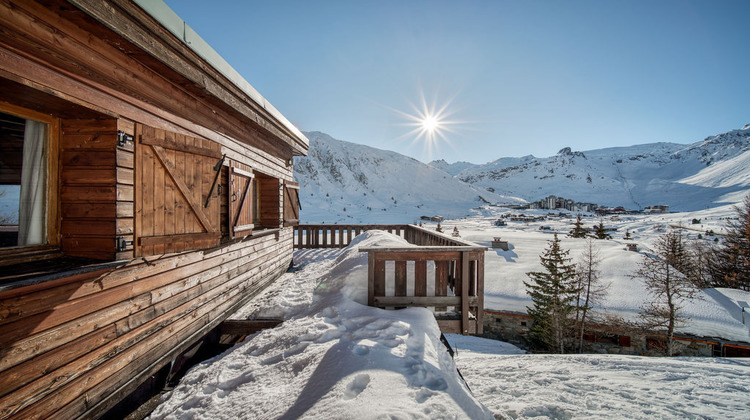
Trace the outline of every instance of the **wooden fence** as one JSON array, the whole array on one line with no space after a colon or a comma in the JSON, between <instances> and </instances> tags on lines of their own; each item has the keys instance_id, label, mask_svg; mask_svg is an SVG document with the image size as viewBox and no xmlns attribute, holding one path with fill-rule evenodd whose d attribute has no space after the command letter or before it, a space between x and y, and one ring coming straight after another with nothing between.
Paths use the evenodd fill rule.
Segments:
<instances>
[{"instance_id":1,"label":"wooden fence","mask_svg":"<svg viewBox=\"0 0 750 420\"><path fill-rule=\"evenodd\" d=\"M385 230L402 237L408 242L418 246L393 248L375 247L359 248L360 252L368 252L368 305L386 308L402 308L414 306L434 308L441 330L446 333L481 334L483 330L484 253L487 248L456 238L448 237L430 230L411 225L301 225L295 227L295 248L344 248L359 234L368 230Z\"/></svg>"}]
</instances>

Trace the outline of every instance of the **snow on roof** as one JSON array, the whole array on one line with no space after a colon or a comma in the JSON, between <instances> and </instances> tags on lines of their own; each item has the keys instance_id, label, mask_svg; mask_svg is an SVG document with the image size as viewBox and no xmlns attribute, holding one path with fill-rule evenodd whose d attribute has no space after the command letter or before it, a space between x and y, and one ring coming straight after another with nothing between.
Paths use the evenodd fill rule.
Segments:
<instances>
[{"instance_id":1,"label":"snow on roof","mask_svg":"<svg viewBox=\"0 0 750 420\"><path fill-rule=\"evenodd\" d=\"M193 51L245 93L257 104L263 108L292 133L306 144L310 144L308 138L295 126L289 121L222 57L205 41L181 18L166 4L161 0L133 0L136 4L149 14Z\"/></svg>"}]
</instances>

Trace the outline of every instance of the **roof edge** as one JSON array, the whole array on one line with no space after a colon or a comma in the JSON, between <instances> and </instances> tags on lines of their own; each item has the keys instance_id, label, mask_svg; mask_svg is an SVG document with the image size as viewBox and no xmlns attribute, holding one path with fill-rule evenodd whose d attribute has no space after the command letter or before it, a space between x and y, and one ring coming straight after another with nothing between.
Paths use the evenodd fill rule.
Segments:
<instances>
[{"instance_id":1,"label":"roof edge","mask_svg":"<svg viewBox=\"0 0 750 420\"><path fill-rule=\"evenodd\" d=\"M175 12L165 3L161 0L131 0L137 5L212 67L220 73L258 105L265 110L300 141L309 147L309 139L266 99L241 75L220 55L204 40Z\"/></svg>"}]
</instances>

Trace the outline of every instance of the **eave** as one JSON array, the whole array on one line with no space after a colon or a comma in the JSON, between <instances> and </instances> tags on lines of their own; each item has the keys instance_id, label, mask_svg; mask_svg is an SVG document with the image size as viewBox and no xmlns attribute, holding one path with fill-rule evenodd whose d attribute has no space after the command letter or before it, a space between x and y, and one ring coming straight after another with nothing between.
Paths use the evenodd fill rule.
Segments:
<instances>
[{"instance_id":1,"label":"eave","mask_svg":"<svg viewBox=\"0 0 750 420\"><path fill-rule=\"evenodd\" d=\"M266 133L282 141L285 147L290 148L293 155L306 155L310 141L259 93L161 0L112 0L105 2L98 0L67 0L73 5L88 16L114 33L120 39L110 39L110 43L128 54L138 53L144 55L138 60L157 71L164 66L183 80L179 83L182 87L255 124Z\"/></svg>"}]
</instances>

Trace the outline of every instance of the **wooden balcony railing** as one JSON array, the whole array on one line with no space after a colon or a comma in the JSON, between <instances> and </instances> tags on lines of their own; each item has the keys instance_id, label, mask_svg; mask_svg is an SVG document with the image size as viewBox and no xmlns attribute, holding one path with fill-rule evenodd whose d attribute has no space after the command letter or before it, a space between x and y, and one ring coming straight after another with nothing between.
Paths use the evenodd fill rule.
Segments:
<instances>
[{"instance_id":1,"label":"wooden balcony railing","mask_svg":"<svg viewBox=\"0 0 750 420\"><path fill-rule=\"evenodd\" d=\"M456 238L448 237L430 230L411 225L301 225L295 227L295 248L342 248L347 246L355 236L364 231L377 229L387 231L403 237L407 242L418 246L393 248L381 247L362 247L359 251L368 253L368 305L386 308L401 308L415 306L434 308L441 331L448 333L482 334L484 275L484 253L487 248Z\"/></svg>"}]
</instances>

